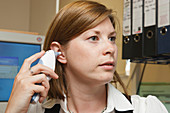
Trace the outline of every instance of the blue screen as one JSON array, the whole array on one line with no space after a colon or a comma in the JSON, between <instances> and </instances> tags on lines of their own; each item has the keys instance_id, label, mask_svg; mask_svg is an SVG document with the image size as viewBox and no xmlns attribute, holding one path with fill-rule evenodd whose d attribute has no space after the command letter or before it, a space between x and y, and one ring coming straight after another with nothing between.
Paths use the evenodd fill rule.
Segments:
<instances>
[{"instance_id":1,"label":"blue screen","mask_svg":"<svg viewBox=\"0 0 170 113\"><path fill-rule=\"evenodd\" d=\"M41 45L35 44L27 44L21 43L5 42L1 42L0 40L0 101L8 101L12 88L15 76L16 76L22 65L25 59L36 53L41 51ZM37 61L36 61L31 65L33 66L39 62Z\"/></svg>"}]
</instances>

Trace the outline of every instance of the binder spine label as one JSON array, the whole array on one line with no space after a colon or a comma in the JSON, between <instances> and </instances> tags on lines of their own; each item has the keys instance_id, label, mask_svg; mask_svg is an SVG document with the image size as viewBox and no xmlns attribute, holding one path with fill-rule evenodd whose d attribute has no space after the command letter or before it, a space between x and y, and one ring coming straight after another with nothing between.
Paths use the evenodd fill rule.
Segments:
<instances>
[{"instance_id":1,"label":"binder spine label","mask_svg":"<svg viewBox=\"0 0 170 113\"><path fill-rule=\"evenodd\" d=\"M131 34L131 0L124 0L124 7L123 20L123 36L130 36Z\"/></svg>"},{"instance_id":2,"label":"binder spine label","mask_svg":"<svg viewBox=\"0 0 170 113\"><path fill-rule=\"evenodd\" d=\"M151 26L156 25L156 0L144 0L144 27L148 27Z\"/></svg>"},{"instance_id":3,"label":"binder spine label","mask_svg":"<svg viewBox=\"0 0 170 113\"><path fill-rule=\"evenodd\" d=\"M143 24L142 26L143 22L143 0L133 0L132 4L133 2L133 5L132 14L133 12L132 16L133 15L132 19L133 17L132 21L133 19L132 24L132 34L138 34L143 32Z\"/></svg>"},{"instance_id":4,"label":"binder spine label","mask_svg":"<svg viewBox=\"0 0 170 113\"><path fill-rule=\"evenodd\" d=\"M170 25L170 0L158 0L158 27L161 27Z\"/></svg>"}]
</instances>

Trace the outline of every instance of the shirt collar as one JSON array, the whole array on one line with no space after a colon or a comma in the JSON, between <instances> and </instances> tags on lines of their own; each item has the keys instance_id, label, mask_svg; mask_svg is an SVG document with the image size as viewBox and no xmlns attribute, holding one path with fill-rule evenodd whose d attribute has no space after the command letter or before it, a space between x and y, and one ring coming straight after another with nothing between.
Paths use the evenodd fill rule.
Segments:
<instances>
[{"instance_id":1,"label":"shirt collar","mask_svg":"<svg viewBox=\"0 0 170 113\"><path fill-rule=\"evenodd\" d=\"M126 97L118 90L110 83L108 85L108 93L107 104L107 108L105 112L110 112L114 110L115 109L118 111L125 111L132 110L134 109L132 105Z\"/></svg>"},{"instance_id":2,"label":"shirt collar","mask_svg":"<svg viewBox=\"0 0 170 113\"><path fill-rule=\"evenodd\" d=\"M105 113L114 111L115 108L118 111L125 111L132 110L134 109L132 105L126 97L118 90L110 83L108 83L108 91L107 106L107 110L106 108ZM51 99L47 101L45 101L42 105L42 107L47 108L51 108L56 104L60 104L62 108L66 113L67 111L67 99L65 98L64 102L63 100L55 99Z\"/></svg>"},{"instance_id":3,"label":"shirt collar","mask_svg":"<svg viewBox=\"0 0 170 113\"><path fill-rule=\"evenodd\" d=\"M63 109L65 113L69 113L67 107L67 100L65 97L64 101L59 99L50 99L43 102L42 105L43 108L48 108L48 109L52 108L55 104L60 104L60 105L62 109L62 111ZM65 93L64 96L66 97Z\"/></svg>"}]
</instances>

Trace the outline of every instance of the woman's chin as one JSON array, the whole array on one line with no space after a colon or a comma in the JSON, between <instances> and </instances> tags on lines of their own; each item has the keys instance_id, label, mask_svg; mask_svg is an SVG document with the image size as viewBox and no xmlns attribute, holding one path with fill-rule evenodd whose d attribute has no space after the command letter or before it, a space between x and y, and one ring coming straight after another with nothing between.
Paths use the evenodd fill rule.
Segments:
<instances>
[{"instance_id":1,"label":"woman's chin","mask_svg":"<svg viewBox=\"0 0 170 113\"><path fill-rule=\"evenodd\" d=\"M100 80L102 82L105 84L111 82L113 79L113 74L111 75L106 75L101 77Z\"/></svg>"}]
</instances>

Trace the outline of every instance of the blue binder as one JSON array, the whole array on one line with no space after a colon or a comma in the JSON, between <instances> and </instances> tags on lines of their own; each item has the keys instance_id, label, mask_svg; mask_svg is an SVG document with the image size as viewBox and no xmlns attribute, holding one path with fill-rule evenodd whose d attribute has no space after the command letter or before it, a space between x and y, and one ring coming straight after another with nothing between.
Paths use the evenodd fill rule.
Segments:
<instances>
[{"instance_id":1,"label":"blue binder","mask_svg":"<svg viewBox=\"0 0 170 113\"><path fill-rule=\"evenodd\" d=\"M170 24L169 26L165 26L158 29L158 54L161 55L170 56Z\"/></svg>"},{"instance_id":2,"label":"blue binder","mask_svg":"<svg viewBox=\"0 0 170 113\"><path fill-rule=\"evenodd\" d=\"M158 1L158 32L157 30L158 34L158 50L157 48L158 55L170 56L170 0L164 0L162 1Z\"/></svg>"}]
</instances>

